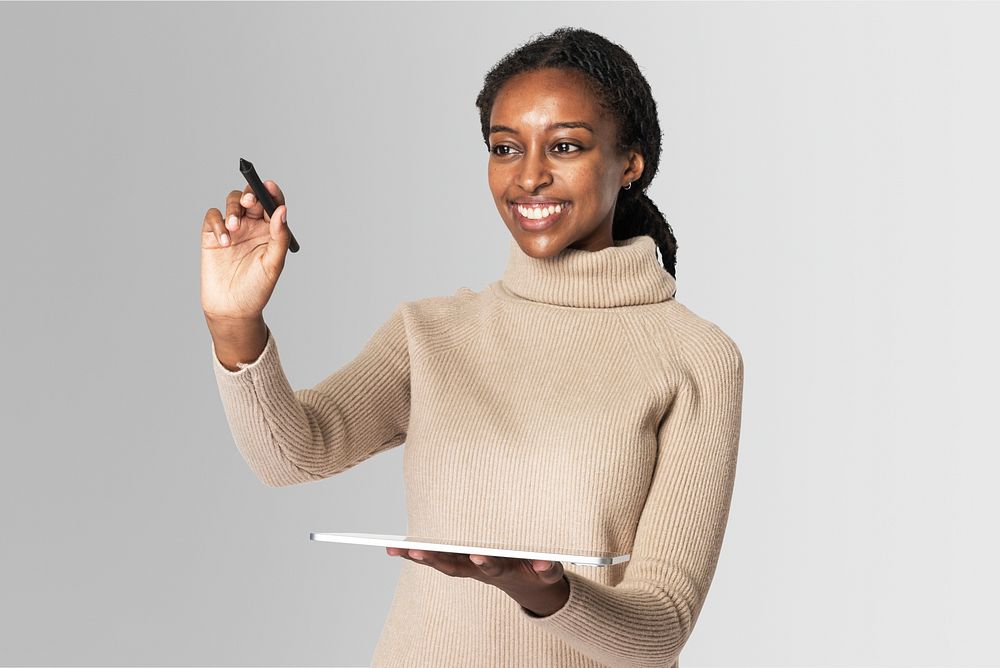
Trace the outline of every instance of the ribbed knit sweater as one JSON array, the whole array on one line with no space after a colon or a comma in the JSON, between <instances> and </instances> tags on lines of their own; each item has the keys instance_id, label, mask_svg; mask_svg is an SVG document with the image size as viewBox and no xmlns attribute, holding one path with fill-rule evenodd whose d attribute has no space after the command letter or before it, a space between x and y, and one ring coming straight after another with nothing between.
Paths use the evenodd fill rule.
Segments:
<instances>
[{"instance_id":1,"label":"ribbed knit sweater","mask_svg":"<svg viewBox=\"0 0 1000 668\"><path fill-rule=\"evenodd\" d=\"M654 239L641 234L595 252L569 248L550 258L532 258L511 239L504 276L481 291L461 288L451 295L399 302L357 356L310 389L293 390L282 369L273 331L260 357L229 372L211 352L219 390L234 441L254 474L266 485L277 487L326 479L405 442L403 457L408 535L559 550L611 550L631 553L630 561L606 567L563 564L570 587L567 603L552 615L537 617L496 587L405 560L371 665L439 668L491 666L556 667L637 666L679 667L678 655L690 636L713 579L727 523L737 461L742 406L743 360L736 343L717 326L675 300L675 281L658 260Z\"/></svg>"}]
</instances>

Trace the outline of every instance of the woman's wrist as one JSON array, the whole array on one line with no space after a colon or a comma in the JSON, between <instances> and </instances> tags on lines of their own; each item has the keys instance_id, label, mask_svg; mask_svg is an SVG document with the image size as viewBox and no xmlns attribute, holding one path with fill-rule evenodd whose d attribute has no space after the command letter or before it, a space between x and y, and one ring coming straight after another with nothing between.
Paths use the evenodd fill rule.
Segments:
<instances>
[{"instance_id":1,"label":"woman's wrist","mask_svg":"<svg viewBox=\"0 0 1000 668\"><path fill-rule=\"evenodd\" d=\"M220 363L229 371L239 371L238 363L249 363L259 358L266 346L268 338L268 328L262 316L244 319L218 318L204 314L214 343L216 355Z\"/></svg>"},{"instance_id":2,"label":"woman's wrist","mask_svg":"<svg viewBox=\"0 0 1000 668\"><path fill-rule=\"evenodd\" d=\"M508 594L521 606L537 617L546 617L562 609L568 600L570 585L565 573L563 578L544 589L522 595Z\"/></svg>"}]
</instances>

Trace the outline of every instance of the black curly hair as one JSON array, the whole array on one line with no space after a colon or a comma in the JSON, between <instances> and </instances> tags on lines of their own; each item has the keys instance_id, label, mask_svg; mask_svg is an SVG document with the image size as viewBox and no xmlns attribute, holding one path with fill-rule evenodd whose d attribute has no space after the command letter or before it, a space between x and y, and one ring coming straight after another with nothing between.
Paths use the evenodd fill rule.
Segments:
<instances>
[{"instance_id":1,"label":"black curly hair","mask_svg":"<svg viewBox=\"0 0 1000 668\"><path fill-rule=\"evenodd\" d=\"M671 227L645 191L658 169L661 135L656 106L650 87L631 55L619 45L594 32L582 28L560 27L547 35L541 35L520 46L497 62L485 77L483 87L475 101L480 113L483 137L489 151L490 115L497 93L505 82L514 75L546 68L557 68L582 72L601 106L615 118L617 125L617 140L621 151L637 146L644 159L644 169L639 179L627 190L619 189L612 229L612 239L625 239L638 235L647 235L653 238L659 248L664 268L676 278L676 241Z\"/></svg>"}]
</instances>

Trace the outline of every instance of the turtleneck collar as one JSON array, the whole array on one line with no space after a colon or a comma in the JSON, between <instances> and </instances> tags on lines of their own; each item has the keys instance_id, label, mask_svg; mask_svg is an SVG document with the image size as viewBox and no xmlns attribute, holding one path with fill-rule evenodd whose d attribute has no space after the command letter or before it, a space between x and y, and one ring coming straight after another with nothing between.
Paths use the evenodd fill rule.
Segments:
<instances>
[{"instance_id":1,"label":"turtleneck collar","mask_svg":"<svg viewBox=\"0 0 1000 668\"><path fill-rule=\"evenodd\" d=\"M544 258L534 258L523 251L512 236L509 240L509 256L501 282L509 292L528 300L569 307L615 307L663 302L673 298L676 290L675 280L658 259L656 242L649 235L638 235L626 239L614 240L612 246L596 251L589 251L567 247L555 256Z\"/></svg>"}]
</instances>

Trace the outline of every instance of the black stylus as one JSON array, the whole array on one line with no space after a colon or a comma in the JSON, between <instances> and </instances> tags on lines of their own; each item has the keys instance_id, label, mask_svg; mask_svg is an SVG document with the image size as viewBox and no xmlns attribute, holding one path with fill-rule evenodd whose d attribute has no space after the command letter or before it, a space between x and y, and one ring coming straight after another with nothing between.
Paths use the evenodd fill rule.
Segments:
<instances>
[{"instance_id":1,"label":"black stylus","mask_svg":"<svg viewBox=\"0 0 1000 668\"><path fill-rule=\"evenodd\" d=\"M240 171L243 175L253 191L256 197L261 202L267 214L270 218L277 206L272 197L265 187L256 172L252 163L245 159L240 158ZM290 241L289 239L289 251L294 253L299 251L299 245L289 228Z\"/></svg>"}]
</instances>

